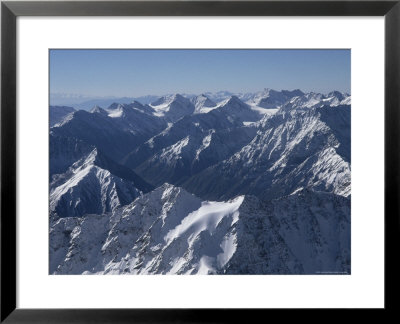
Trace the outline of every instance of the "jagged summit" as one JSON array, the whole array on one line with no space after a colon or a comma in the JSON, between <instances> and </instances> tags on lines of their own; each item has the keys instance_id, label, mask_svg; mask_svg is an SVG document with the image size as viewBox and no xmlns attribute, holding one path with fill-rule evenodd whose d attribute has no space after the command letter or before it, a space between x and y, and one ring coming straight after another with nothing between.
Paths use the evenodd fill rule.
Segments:
<instances>
[{"instance_id":1,"label":"jagged summit","mask_svg":"<svg viewBox=\"0 0 400 324\"><path fill-rule=\"evenodd\" d=\"M204 113L208 112L212 109L216 107L216 103L215 103L211 100L204 94L201 94L201 95L191 98L191 102L195 105L195 109L194 113Z\"/></svg>"},{"instance_id":2,"label":"jagged summit","mask_svg":"<svg viewBox=\"0 0 400 324\"><path fill-rule=\"evenodd\" d=\"M59 217L82 216L86 214L100 214L111 211L120 206L126 204L131 201L136 197L140 195L140 191L136 188L133 182L121 178L111 173L110 171L99 166L99 156L96 148L89 154L73 164L65 173L53 178L53 180L50 185L50 211L56 213Z\"/></svg>"},{"instance_id":3,"label":"jagged summit","mask_svg":"<svg viewBox=\"0 0 400 324\"><path fill-rule=\"evenodd\" d=\"M220 106L230 105L245 106L245 104L236 96L234 95L229 98L225 100L225 102Z\"/></svg>"},{"instance_id":4,"label":"jagged summit","mask_svg":"<svg viewBox=\"0 0 400 324\"><path fill-rule=\"evenodd\" d=\"M181 95L177 93L175 94L167 95L162 97L151 103L151 106L153 106L168 105L175 101L181 101L185 102L188 99Z\"/></svg>"},{"instance_id":5,"label":"jagged summit","mask_svg":"<svg viewBox=\"0 0 400 324\"><path fill-rule=\"evenodd\" d=\"M160 98L154 102L150 105L155 111L154 115L160 117L164 118L167 122L174 122L185 116L193 113L195 109L194 104L188 99L179 94L175 94L173 95L165 96Z\"/></svg>"},{"instance_id":6,"label":"jagged summit","mask_svg":"<svg viewBox=\"0 0 400 324\"><path fill-rule=\"evenodd\" d=\"M104 116L109 116L109 111L108 111L105 109L101 107L96 105L96 106L93 107L90 111L90 113L96 113L100 114Z\"/></svg>"}]
</instances>

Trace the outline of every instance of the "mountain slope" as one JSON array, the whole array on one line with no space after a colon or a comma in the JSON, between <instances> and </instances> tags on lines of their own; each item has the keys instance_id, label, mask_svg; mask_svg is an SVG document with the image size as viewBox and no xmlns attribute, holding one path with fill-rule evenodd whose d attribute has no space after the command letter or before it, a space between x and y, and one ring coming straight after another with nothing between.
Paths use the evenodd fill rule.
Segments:
<instances>
[{"instance_id":1,"label":"mountain slope","mask_svg":"<svg viewBox=\"0 0 400 324\"><path fill-rule=\"evenodd\" d=\"M97 273L107 274L277 274L333 272L350 273L350 237L349 200L335 195L305 191L264 204L256 198L240 196L226 202L213 202L203 201L181 189L166 184L161 187L137 199L128 206L116 209L111 214L99 215L88 215L81 218L70 218L54 219L51 224L50 235L50 273L63 274Z\"/></svg>"},{"instance_id":2,"label":"mountain slope","mask_svg":"<svg viewBox=\"0 0 400 324\"><path fill-rule=\"evenodd\" d=\"M149 138L160 131L166 126L165 122L157 118L122 105L114 111L115 115L109 116L110 112L98 107L90 112L81 110L69 115L67 119L51 128L50 133L55 136L64 137L73 137L85 142L98 148L105 154L117 162L121 161L125 156Z\"/></svg>"},{"instance_id":3,"label":"mountain slope","mask_svg":"<svg viewBox=\"0 0 400 324\"><path fill-rule=\"evenodd\" d=\"M257 136L237 153L225 160L204 170L191 178L181 185L186 189L205 199L213 199L218 200L231 198L240 194L252 194L267 200L289 194L298 188L313 187L317 190L329 192L345 196L350 195L350 106L340 106L335 108L328 107L309 109L305 111L294 111L290 113L282 113L266 118L260 123ZM331 113L325 111L330 109L336 109ZM330 118L330 122L324 121Z\"/></svg>"},{"instance_id":4,"label":"mountain slope","mask_svg":"<svg viewBox=\"0 0 400 324\"><path fill-rule=\"evenodd\" d=\"M150 105L155 111L154 115L157 116L162 117L168 122L174 122L185 116L193 113L195 109L194 104L188 99L178 94L162 97L155 101Z\"/></svg>"},{"instance_id":5,"label":"mountain slope","mask_svg":"<svg viewBox=\"0 0 400 324\"><path fill-rule=\"evenodd\" d=\"M251 141L256 134L256 127L248 126L250 127L239 127L231 129L227 129L217 130L211 129L203 131L202 134L189 135L176 143L162 149L156 153L150 158L134 169L142 177L155 186L158 186L166 182L177 185L184 182L190 177L206 168L219 162L234 154Z\"/></svg>"},{"instance_id":6,"label":"mountain slope","mask_svg":"<svg viewBox=\"0 0 400 324\"><path fill-rule=\"evenodd\" d=\"M206 95L202 94L203 95L196 96L190 99L193 104L194 104L195 108L194 113L205 113L207 112L212 108L216 107L216 104L207 97Z\"/></svg>"},{"instance_id":7,"label":"mountain slope","mask_svg":"<svg viewBox=\"0 0 400 324\"><path fill-rule=\"evenodd\" d=\"M334 91L326 95L319 93L310 92L299 96L294 97L288 101L281 107L280 112L288 112L295 109L300 110L300 109L305 110L312 108L319 108L325 106L329 106L333 107L341 105L351 105L351 99L350 95L342 93L338 91Z\"/></svg>"},{"instance_id":8,"label":"mountain slope","mask_svg":"<svg viewBox=\"0 0 400 324\"><path fill-rule=\"evenodd\" d=\"M50 132L49 139L49 168L50 182L53 175L63 173L74 163L90 153L95 147L84 142L78 139L71 137L65 137L57 136L51 133Z\"/></svg>"},{"instance_id":9,"label":"mountain slope","mask_svg":"<svg viewBox=\"0 0 400 324\"><path fill-rule=\"evenodd\" d=\"M62 122L65 117L70 114L74 112L75 110L74 108L66 106L50 106L49 109L49 119L50 127L51 127L58 123Z\"/></svg>"},{"instance_id":10,"label":"mountain slope","mask_svg":"<svg viewBox=\"0 0 400 324\"><path fill-rule=\"evenodd\" d=\"M263 116L252 110L248 105L240 101L238 98L232 97L216 108L206 113L195 114L186 116L171 124L163 131L150 139L133 151L124 159L123 164L131 168L135 168L158 153L167 148L174 145L178 145L178 142L183 140L188 136L194 141L198 143L202 142L205 137L208 136L210 131L215 131L231 129L243 126L245 122L258 120Z\"/></svg>"},{"instance_id":11,"label":"mountain slope","mask_svg":"<svg viewBox=\"0 0 400 324\"><path fill-rule=\"evenodd\" d=\"M253 111L246 105L236 98L227 101L216 109L211 110L207 113L188 115L171 124L158 135L154 136L134 150L124 159L123 164L131 168L135 168L158 153L170 146L178 145L178 142L189 136L195 141L200 142L208 135L210 131L225 130L243 126L243 122L250 120L260 119L261 115Z\"/></svg>"},{"instance_id":12,"label":"mountain slope","mask_svg":"<svg viewBox=\"0 0 400 324\"><path fill-rule=\"evenodd\" d=\"M117 104L115 103L111 105L105 110L108 117L112 118L115 123L123 130L130 133L144 138L148 138L153 135L158 133L167 127L167 123L161 118L152 115L156 112L148 105L143 105L136 101L130 104Z\"/></svg>"},{"instance_id":13,"label":"mountain slope","mask_svg":"<svg viewBox=\"0 0 400 324\"><path fill-rule=\"evenodd\" d=\"M239 209L240 214L237 226L237 241L236 252L229 261L224 270L226 274L287 274L291 273L302 274L336 273L341 274L350 274L350 200L346 198L327 193L316 192L308 190L303 190L294 194L264 203L253 197L246 198Z\"/></svg>"},{"instance_id":14,"label":"mountain slope","mask_svg":"<svg viewBox=\"0 0 400 324\"><path fill-rule=\"evenodd\" d=\"M100 214L111 211L120 206L128 204L135 198L141 194L139 187L145 190L151 190L151 186L144 181L132 171L122 166L118 166L115 162L100 154L96 148L87 155L83 157L72 165L65 173L54 175L50 184L50 211L62 217L73 216L81 216L85 214Z\"/></svg>"},{"instance_id":15,"label":"mountain slope","mask_svg":"<svg viewBox=\"0 0 400 324\"><path fill-rule=\"evenodd\" d=\"M248 103L255 105L259 107L269 109L274 108L278 108L292 98L295 97L304 95L303 91L298 90L288 91L286 90L278 91L271 89L264 89L264 91L259 92L253 95L248 99Z\"/></svg>"}]
</instances>

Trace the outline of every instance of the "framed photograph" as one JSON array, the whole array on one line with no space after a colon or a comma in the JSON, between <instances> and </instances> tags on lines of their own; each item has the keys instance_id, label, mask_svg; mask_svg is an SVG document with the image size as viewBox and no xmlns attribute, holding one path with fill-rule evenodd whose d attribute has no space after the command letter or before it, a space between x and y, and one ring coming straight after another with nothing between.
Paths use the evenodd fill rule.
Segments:
<instances>
[{"instance_id":1,"label":"framed photograph","mask_svg":"<svg viewBox=\"0 0 400 324\"><path fill-rule=\"evenodd\" d=\"M399 111L400 4L396 1L127 1L123 2L3 1L1 7L2 42L1 55L1 322L167 322L234 321L238 314L250 316L273 309L394 309L393 293L398 281L392 259L398 245Z\"/></svg>"}]
</instances>

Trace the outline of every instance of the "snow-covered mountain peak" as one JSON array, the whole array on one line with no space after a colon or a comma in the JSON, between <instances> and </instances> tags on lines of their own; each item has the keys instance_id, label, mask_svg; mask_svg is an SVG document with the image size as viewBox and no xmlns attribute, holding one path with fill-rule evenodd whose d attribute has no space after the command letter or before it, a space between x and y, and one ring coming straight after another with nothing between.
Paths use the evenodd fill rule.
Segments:
<instances>
[{"instance_id":1,"label":"snow-covered mountain peak","mask_svg":"<svg viewBox=\"0 0 400 324\"><path fill-rule=\"evenodd\" d=\"M225 115L228 120L234 121L234 120L242 122L252 122L260 120L262 116L259 112L254 111L250 106L242 101L236 96L232 96L226 99L222 102L214 109L209 113L220 113Z\"/></svg>"},{"instance_id":2,"label":"snow-covered mountain peak","mask_svg":"<svg viewBox=\"0 0 400 324\"><path fill-rule=\"evenodd\" d=\"M156 107L154 106L169 105L175 101L186 102L189 100L181 95L176 93L177 94L172 94L161 97L155 101L151 103L151 106Z\"/></svg>"},{"instance_id":3,"label":"snow-covered mountain peak","mask_svg":"<svg viewBox=\"0 0 400 324\"><path fill-rule=\"evenodd\" d=\"M262 91L258 92L251 96L248 96L247 103L262 113L270 114L276 112L276 110L284 104L289 100L295 96L301 95L304 93L299 90L295 90L291 91L287 90L283 90L279 91L267 88Z\"/></svg>"},{"instance_id":4,"label":"snow-covered mountain peak","mask_svg":"<svg viewBox=\"0 0 400 324\"><path fill-rule=\"evenodd\" d=\"M224 101L224 102L221 106L231 105L242 106L247 106L236 96L234 95L232 96Z\"/></svg>"},{"instance_id":5,"label":"snow-covered mountain peak","mask_svg":"<svg viewBox=\"0 0 400 324\"><path fill-rule=\"evenodd\" d=\"M163 117L166 121L170 122L174 122L184 116L192 114L194 112L195 108L194 104L188 99L179 94L174 94L159 98L158 100L154 102L150 105L154 111L154 115L159 117Z\"/></svg>"},{"instance_id":6,"label":"snow-covered mountain peak","mask_svg":"<svg viewBox=\"0 0 400 324\"><path fill-rule=\"evenodd\" d=\"M162 202L164 203L168 201L180 199L184 200L188 200L192 202L192 203L196 201L200 201L199 198L198 198L181 187L175 186L169 183L164 183L164 184L154 190L145 196L151 199L152 199L156 197L160 197Z\"/></svg>"},{"instance_id":7,"label":"snow-covered mountain peak","mask_svg":"<svg viewBox=\"0 0 400 324\"><path fill-rule=\"evenodd\" d=\"M193 97L191 100L191 102L195 105L195 109L194 113L205 113L216 107L216 104L211 100L204 94L201 94L201 95Z\"/></svg>"},{"instance_id":8,"label":"snow-covered mountain peak","mask_svg":"<svg viewBox=\"0 0 400 324\"><path fill-rule=\"evenodd\" d=\"M98 157L98 152L97 148L95 148L85 157L84 157L76 162L71 166L74 168L84 168L91 165L94 165L96 160Z\"/></svg>"},{"instance_id":9,"label":"snow-covered mountain peak","mask_svg":"<svg viewBox=\"0 0 400 324\"><path fill-rule=\"evenodd\" d=\"M334 91L326 95L320 93L312 92L307 93L303 95L294 97L288 101L280 108L279 112L293 112L304 111L312 108L316 108L326 106L334 107L342 105L351 105L351 96L338 91Z\"/></svg>"},{"instance_id":10,"label":"snow-covered mountain peak","mask_svg":"<svg viewBox=\"0 0 400 324\"><path fill-rule=\"evenodd\" d=\"M230 109L231 112L234 112L240 110L250 110L250 109L249 105L248 105L239 99L237 96L233 95L219 103L216 108L221 109Z\"/></svg>"},{"instance_id":11,"label":"snow-covered mountain peak","mask_svg":"<svg viewBox=\"0 0 400 324\"><path fill-rule=\"evenodd\" d=\"M323 101L330 106L337 106L347 104L345 105L350 105L351 103L351 97L349 94L343 93L339 91L333 91L326 95Z\"/></svg>"},{"instance_id":12,"label":"snow-covered mountain peak","mask_svg":"<svg viewBox=\"0 0 400 324\"><path fill-rule=\"evenodd\" d=\"M108 117L108 112L103 108L97 105L95 105L90 111L90 113L99 113L103 115L107 115Z\"/></svg>"},{"instance_id":13,"label":"snow-covered mountain peak","mask_svg":"<svg viewBox=\"0 0 400 324\"><path fill-rule=\"evenodd\" d=\"M78 216L91 213L100 214L111 211L132 201L142 193L136 188L129 170L125 172L123 167L117 168L114 163L110 161L107 166L107 159L99 154L98 150L94 149L88 155L83 157L72 165L65 173L53 177L53 181L50 184L50 211L57 214L61 217ZM125 179L120 177L126 175Z\"/></svg>"},{"instance_id":14,"label":"snow-covered mountain peak","mask_svg":"<svg viewBox=\"0 0 400 324\"><path fill-rule=\"evenodd\" d=\"M163 223L159 225L167 229L176 226L181 222L184 217L201 206L202 201L197 197L189 193L181 187L177 187L168 183L164 183L163 185L148 193L137 198L130 204L122 208L121 214L124 219L132 219L133 216L135 219L139 208L141 210L140 214L146 217L141 221L151 225L158 219Z\"/></svg>"},{"instance_id":15,"label":"snow-covered mountain peak","mask_svg":"<svg viewBox=\"0 0 400 324\"><path fill-rule=\"evenodd\" d=\"M346 95L346 94L336 90L331 92L326 95L327 98L331 97L335 97L341 101L347 97L349 95Z\"/></svg>"}]
</instances>

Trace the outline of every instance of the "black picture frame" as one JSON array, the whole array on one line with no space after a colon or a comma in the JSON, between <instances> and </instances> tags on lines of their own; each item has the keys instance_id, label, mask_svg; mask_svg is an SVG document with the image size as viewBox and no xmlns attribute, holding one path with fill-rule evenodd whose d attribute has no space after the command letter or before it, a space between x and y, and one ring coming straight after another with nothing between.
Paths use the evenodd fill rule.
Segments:
<instances>
[{"instance_id":1,"label":"black picture frame","mask_svg":"<svg viewBox=\"0 0 400 324\"><path fill-rule=\"evenodd\" d=\"M16 197L17 185L16 162L16 131L16 19L20 16L385 16L385 22L385 306L384 310L378 310L378 316L382 316L382 311L396 311L396 298L399 279L394 263L398 257L400 200L399 189L400 174L399 170L400 144L400 6L400 0L390 1L318 1L118 1L103 1L99 2L77 1L2 1L1 6L1 242L1 257L0 261L1 281L1 322L10 323L124 323L161 322L165 323L226 322L234 322L244 315L249 318L262 318L267 311L274 312L278 310L244 309L229 310L225 309L204 310L183 309L16 309L17 292L16 271ZM305 315L304 310L298 314Z\"/></svg>"}]
</instances>

